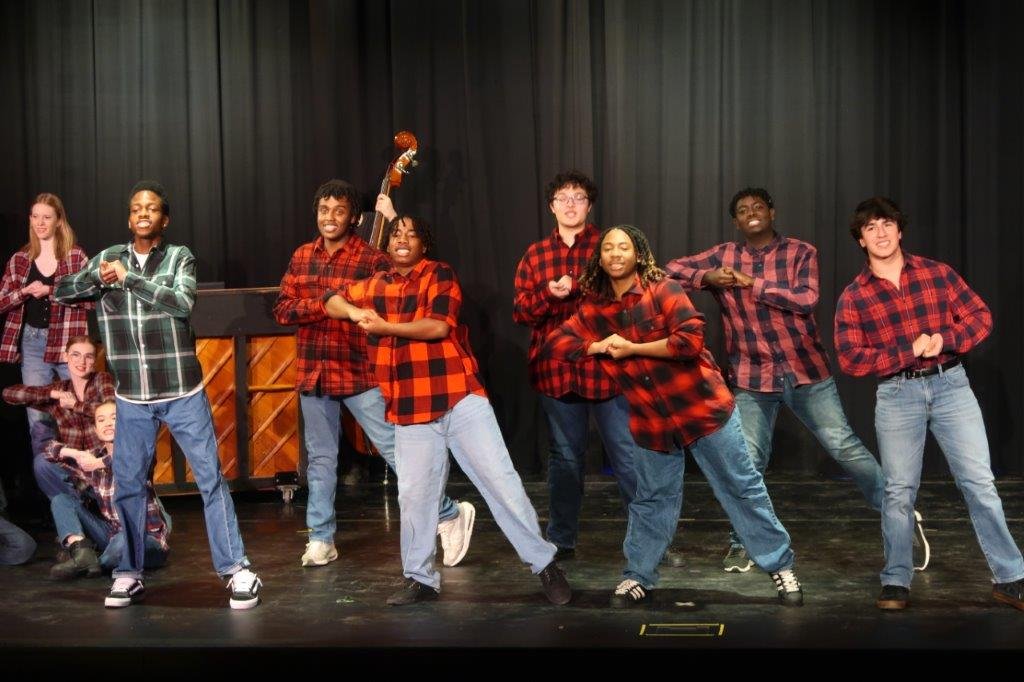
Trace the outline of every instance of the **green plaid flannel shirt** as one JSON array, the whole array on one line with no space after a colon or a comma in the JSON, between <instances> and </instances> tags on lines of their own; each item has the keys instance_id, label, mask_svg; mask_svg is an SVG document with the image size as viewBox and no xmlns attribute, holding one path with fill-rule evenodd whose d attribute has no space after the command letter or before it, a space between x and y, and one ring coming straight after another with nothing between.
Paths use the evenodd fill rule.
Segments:
<instances>
[{"instance_id":1,"label":"green plaid flannel shirt","mask_svg":"<svg viewBox=\"0 0 1024 682\"><path fill-rule=\"evenodd\" d=\"M202 370L195 353L195 336L189 319L196 297L196 260L187 247L162 242L151 251L144 268L140 267L129 244L110 247L93 257L83 270L60 281L53 296L60 302L97 300L96 312L110 370L115 377L117 395L130 400L149 401L180 397L195 389L202 381ZM99 275L100 262L120 260L128 272L123 283L103 284Z\"/></svg>"}]
</instances>

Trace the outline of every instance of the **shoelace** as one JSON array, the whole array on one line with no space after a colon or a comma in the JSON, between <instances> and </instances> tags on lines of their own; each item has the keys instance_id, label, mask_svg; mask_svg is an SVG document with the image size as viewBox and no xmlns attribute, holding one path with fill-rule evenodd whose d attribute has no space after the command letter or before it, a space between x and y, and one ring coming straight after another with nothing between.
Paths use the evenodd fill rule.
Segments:
<instances>
[{"instance_id":1,"label":"shoelace","mask_svg":"<svg viewBox=\"0 0 1024 682\"><path fill-rule=\"evenodd\" d=\"M616 595L620 595L633 594L638 597L644 595L644 589L637 581L630 579L626 579L617 586L615 592Z\"/></svg>"},{"instance_id":2,"label":"shoelace","mask_svg":"<svg viewBox=\"0 0 1024 682\"><path fill-rule=\"evenodd\" d=\"M254 572L244 569L235 573L231 578L228 585L234 591L252 593L254 585L258 586L262 586L262 582Z\"/></svg>"},{"instance_id":3,"label":"shoelace","mask_svg":"<svg viewBox=\"0 0 1024 682\"><path fill-rule=\"evenodd\" d=\"M543 569L539 575L544 585L549 585L558 575L559 570L557 566L554 567Z\"/></svg>"},{"instance_id":4,"label":"shoelace","mask_svg":"<svg viewBox=\"0 0 1024 682\"><path fill-rule=\"evenodd\" d=\"M793 571L787 569L771 575L779 591L790 592L801 591L801 586Z\"/></svg>"},{"instance_id":5,"label":"shoelace","mask_svg":"<svg viewBox=\"0 0 1024 682\"><path fill-rule=\"evenodd\" d=\"M127 592L136 581L134 578L120 577L115 579L112 588L111 592Z\"/></svg>"}]
</instances>

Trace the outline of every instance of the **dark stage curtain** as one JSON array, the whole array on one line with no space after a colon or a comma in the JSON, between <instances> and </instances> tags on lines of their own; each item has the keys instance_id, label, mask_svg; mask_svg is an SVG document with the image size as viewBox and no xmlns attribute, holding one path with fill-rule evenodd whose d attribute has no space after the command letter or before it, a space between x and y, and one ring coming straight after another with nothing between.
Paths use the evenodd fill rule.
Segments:
<instances>
[{"instance_id":1,"label":"dark stage curtain","mask_svg":"<svg viewBox=\"0 0 1024 682\"><path fill-rule=\"evenodd\" d=\"M126 238L125 193L137 178L158 178L170 191L173 208L169 239L189 244L200 258L201 277L234 287L277 284L293 248L316 235L309 199L326 177L348 178L371 195L392 155L391 138L397 129L412 129L421 141L420 166L395 195L400 208L423 214L437 227L440 257L457 267L467 296L464 312L501 424L520 471L537 471L543 458L544 424L525 375L528 332L511 321L512 276L524 248L554 227L542 197L543 185L559 170L575 166L594 175L603 193L592 215L600 225L629 222L646 229L661 261L734 238L725 204L738 187L763 184L775 195L780 230L818 245L821 269L820 326L830 349L834 301L864 262L845 225L856 201L876 193L891 195L912 217L904 239L906 249L950 262L994 309L996 332L969 360L973 382L984 409L997 473L1019 473L1024 469L1021 244L1024 66L1012 30L1024 21L1024 9L1016 2L869 2L822 0L688 2L348 1L32 0L0 5L2 183L0 189L6 254L24 242L27 205L37 191L55 191L65 199L73 223L89 253ZM784 414L777 434L775 468L835 473L807 432ZM856 431L873 447L873 381L840 378L841 392ZM708 295L693 298L710 317L709 340L721 359L721 326ZM941 457L930 451L927 471L943 471Z\"/></svg>"}]
</instances>

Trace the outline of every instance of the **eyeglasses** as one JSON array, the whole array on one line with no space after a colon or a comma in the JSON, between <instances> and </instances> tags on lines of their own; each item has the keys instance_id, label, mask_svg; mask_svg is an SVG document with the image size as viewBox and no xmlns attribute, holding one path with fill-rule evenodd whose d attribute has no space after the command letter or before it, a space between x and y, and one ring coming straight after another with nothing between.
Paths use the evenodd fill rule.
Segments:
<instances>
[{"instance_id":1,"label":"eyeglasses","mask_svg":"<svg viewBox=\"0 0 1024 682\"><path fill-rule=\"evenodd\" d=\"M575 195L559 195L554 197L554 201L563 205L580 204L588 201L589 197L585 194L577 194Z\"/></svg>"}]
</instances>

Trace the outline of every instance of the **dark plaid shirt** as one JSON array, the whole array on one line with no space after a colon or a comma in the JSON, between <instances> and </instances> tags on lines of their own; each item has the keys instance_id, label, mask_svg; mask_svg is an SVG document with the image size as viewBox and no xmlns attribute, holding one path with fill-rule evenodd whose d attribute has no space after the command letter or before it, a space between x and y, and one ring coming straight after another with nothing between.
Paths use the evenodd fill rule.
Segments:
<instances>
[{"instance_id":1,"label":"dark plaid shirt","mask_svg":"<svg viewBox=\"0 0 1024 682\"><path fill-rule=\"evenodd\" d=\"M58 283L55 294L59 301L98 300L97 321L106 349L106 358L117 384L117 395L132 401L154 401L184 396L202 383L202 370L195 353L195 335L189 319L196 296L196 261L188 247L161 242L151 250L144 268L140 266L129 244L110 247L94 257L82 271ZM128 272L123 283L103 284L99 275L99 262L120 260Z\"/></svg>"},{"instance_id":2,"label":"dark plaid shirt","mask_svg":"<svg viewBox=\"0 0 1024 682\"><path fill-rule=\"evenodd\" d=\"M313 391L319 386L322 393L328 395L353 395L378 385L367 360L366 335L350 320L337 320L327 317L323 303L337 290L351 282L369 278L373 273L390 268L390 258L353 233L332 255L324 249L322 237L297 249L282 280L280 294L274 309L275 318L281 325L299 325L296 334L297 356L297 386L300 391Z\"/></svg>"},{"instance_id":3,"label":"dark plaid shirt","mask_svg":"<svg viewBox=\"0 0 1024 682\"><path fill-rule=\"evenodd\" d=\"M728 371L731 384L742 389L759 392L782 392L786 377L796 386L824 381L831 375L826 354L817 330L814 314L819 294L817 253L815 247L803 241L777 235L772 242L759 250L738 242L723 243L697 255L676 259L667 264L666 272L689 290L706 288L702 280L709 271L726 266L754 278L754 284L748 288L709 288L721 308L730 365Z\"/></svg>"},{"instance_id":4,"label":"dark plaid shirt","mask_svg":"<svg viewBox=\"0 0 1024 682\"><path fill-rule=\"evenodd\" d=\"M21 293L21 289L26 286L32 262L25 251L17 251L8 262L0 286L0 314L7 313L0 343L0 362L20 363L20 342L26 296ZM63 363L62 354L70 337L88 334L87 311L93 307L91 303L59 303L50 306L50 317L44 361L50 363ZM71 249L66 257L58 262L54 277L55 283L81 270L87 264L87 256L80 247L76 246ZM50 300L55 303L54 292L50 291Z\"/></svg>"},{"instance_id":5,"label":"dark plaid shirt","mask_svg":"<svg viewBox=\"0 0 1024 682\"><path fill-rule=\"evenodd\" d=\"M734 400L712 355L704 346L704 319L677 282L664 279L645 288L637 280L618 302L589 297L582 303L579 311L550 335L541 354L573 360L584 355L591 344L615 333L630 341L643 343L667 339L673 358L667 359L636 355L618 361L605 354L597 355L603 366L619 383L630 406L630 429L637 443L651 450L671 452L719 429L731 416Z\"/></svg>"},{"instance_id":6,"label":"dark plaid shirt","mask_svg":"<svg viewBox=\"0 0 1024 682\"><path fill-rule=\"evenodd\" d=\"M375 274L372 278L349 285L338 292L355 306L373 308L386 321L402 323L423 319L442 320L450 326L448 336L442 339L423 341L391 336L368 336L370 356L387 404L387 421L401 425L426 423L440 418L468 394L486 396L477 362L468 343L468 330L457 322L462 300L461 289L453 269L445 263L423 259L405 277L395 271Z\"/></svg>"},{"instance_id":7,"label":"dark plaid shirt","mask_svg":"<svg viewBox=\"0 0 1024 682\"><path fill-rule=\"evenodd\" d=\"M837 304L835 323L835 346L842 371L855 376L873 375L886 377L902 370L927 368L950 360L969 351L988 336L992 328L992 316L987 306L953 269L946 264L903 252L904 264L898 289L889 281L875 276L868 266L846 287ZM941 334L944 343L940 355L933 358L914 357L912 344L921 334Z\"/></svg>"},{"instance_id":8,"label":"dark plaid shirt","mask_svg":"<svg viewBox=\"0 0 1024 682\"><path fill-rule=\"evenodd\" d=\"M105 467L90 471L84 471L76 459L62 456L60 451L65 447L74 447L58 441L51 441L45 452L46 459L57 463L67 470L84 491L91 492L90 497L98 503L99 512L108 525L108 537L113 538L122 528L114 503L116 488L112 467L112 456L101 446L88 450L95 456L103 460ZM169 533L151 481L147 480L145 485L147 494L146 519L147 534L153 536L164 549L168 549L167 537Z\"/></svg>"},{"instance_id":9,"label":"dark plaid shirt","mask_svg":"<svg viewBox=\"0 0 1024 682\"><path fill-rule=\"evenodd\" d=\"M540 351L547 336L578 309L580 298L577 280L598 245L600 231L589 223L577 236L572 247L566 246L556 227L550 236L531 245L523 256L516 271L513 316L514 322L532 327L528 363L530 385L542 394L557 398L573 393L589 399L600 400L620 394L618 386L601 368L599 361L592 357L583 357L573 363L560 358L540 357ZM547 284L569 274L573 280L572 291L563 299L552 296Z\"/></svg>"},{"instance_id":10,"label":"dark plaid shirt","mask_svg":"<svg viewBox=\"0 0 1024 682\"><path fill-rule=\"evenodd\" d=\"M58 440L72 448L82 450L90 450L103 446L94 429L94 414L96 406L106 401L114 399L114 384L111 375L105 372L96 372L88 380L84 393L84 398L76 403L73 408L62 407L59 401L50 396L51 391L65 391L75 394L71 380L60 380L44 386L13 385L3 390L3 399L10 404L27 406L47 412L54 417L58 428Z\"/></svg>"}]
</instances>

